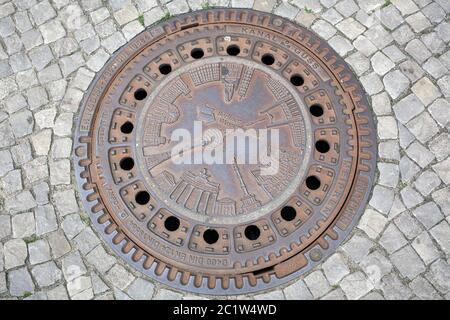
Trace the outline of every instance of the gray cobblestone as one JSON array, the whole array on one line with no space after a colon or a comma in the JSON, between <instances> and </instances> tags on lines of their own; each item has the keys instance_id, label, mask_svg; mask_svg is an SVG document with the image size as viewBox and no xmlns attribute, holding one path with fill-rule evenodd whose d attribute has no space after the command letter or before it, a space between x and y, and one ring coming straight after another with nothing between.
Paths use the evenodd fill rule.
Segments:
<instances>
[{"instance_id":1,"label":"gray cobblestone","mask_svg":"<svg viewBox=\"0 0 450 320\"><path fill-rule=\"evenodd\" d=\"M417 237L416 237L412 243L412 246L424 262L424 263L428 265L429 264L435 260L440 256L439 252L433 242L432 239L428 233L424 231Z\"/></svg>"}]
</instances>

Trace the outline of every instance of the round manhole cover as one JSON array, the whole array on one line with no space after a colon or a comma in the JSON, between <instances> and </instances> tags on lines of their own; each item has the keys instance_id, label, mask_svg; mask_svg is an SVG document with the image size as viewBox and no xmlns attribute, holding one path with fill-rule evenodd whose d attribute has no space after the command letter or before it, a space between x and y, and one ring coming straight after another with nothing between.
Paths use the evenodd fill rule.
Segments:
<instances>
[{"instance_id":1,"label":"round manhole cover","mask_svg":"<svg viewBox=\"0 0 450 320\"><path fill-rule=\"evenodd\" d=\"M345 238L363 212L373 182L376 157L376 141L373 121L365 95L359 83L345 62L325 43L311 32L274 15L242 9L215 9L182 15L145 30L115 54L95 79L85 97L77 127L74 157L77 180L82 198L95 226L112 248L132 266L153 278L179 289L208 294L237 294L257 291L280 285L307 271L331 253Z\"/></svg>"}]
</instances>

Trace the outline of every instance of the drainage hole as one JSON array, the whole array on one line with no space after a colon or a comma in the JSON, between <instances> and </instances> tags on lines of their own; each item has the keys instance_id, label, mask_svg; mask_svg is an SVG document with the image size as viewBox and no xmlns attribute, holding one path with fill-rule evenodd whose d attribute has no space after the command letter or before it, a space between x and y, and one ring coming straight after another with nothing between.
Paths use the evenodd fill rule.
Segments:
<instances>
[{"instance_id":1,"label":"drainage hole","mask_svg":"<svg viewBox=\"0 0 450 320\"><path fill-rule=\"evenodd\" d=\"M227 51L226 49L228 55L235 56L239 55L240 51L240 50L239 46L235 45L231 45L227 47Z\"/></svg>"},{"instance_id":2,"label":"drainage hole","mask_svg":"<svg viewBox=\"0 0 450 320\"><path fill-rule=\"evenodd\" d=\"M295 74L291 76L290 81L294 86L302 86L304 83L304 79L301 75L297 74Z\"/></svg>"},{"instance_id":3,"label":"drainage hole","mask_svg":"<svg viewBox=\"0 0 450 320\"><path fill-rule=\"evenodd\" d=\"M261 59L262 62L267 65L271 65L274 64L275 60L274 56L271 54L264 54Z\"/></svg>"},{"instance_id":4,"label":"drainage hole","mask_svg":"<svg viewBox=\"0 0 450 320\"><path fill-rule=\"evenodd\" d=\"M322 106L318 104L313 104L310 108L310 112L313 116L318 117L322 116L324 112Z\"/></svg>"},{"instance_id":5,"label":"drainage hole","mask_svg":"<svg viewBox=\"0 0 450 320\"><path fill-rule=\"evenodd\" d=\"M209 244L213 244L217 242L219 238L219 235L217 231L213 229L206 229L208 230L204 231L203 236L204 241Z\"/></svg>"},{"instance_id":6,"label":"drainage hole","mask_svg":"<svg viewBox=\"0 0 450 320\"><path fill-rule=\"evenodd\" d=\"M286 206L281 209L281 217L286 221L290 221L294 220L296 216L296 212L295 208L294 208L290 206Z\"/></svg>"},{"instance_id":7,"label":"drainage hole","mask_svg":"<svg viewBox=\"0 0 450 320\"><path fill-rule=\"evenodd\" d=\"M306 180L306 185L309 189L314 190L320 189L319 188L321 184L320 180L317 177L313 176L309 176Z\"/></svg>"},{"instance_id":8,"label":"drainage hole","mask_svg":"<svg viewBox=\"0 0 450 320\"><path fill-rule=\"evenodd\" d=\"M140 88L138 89L134 92L134 96L136 100L140 101L146 98L147 96L147 91L144 89Z\"/></svg>"},{"instance_id":9,"label":"drainage hole","mask_svg":"<svg viewBox=\"0 0 450 320\"><path fill-rule=\"evenodd\" d=\"M172 70L172 68L170 64L162 64L159 66L159 70L161 74L165 75L169 74Z\"/></svg>"},{"instance_id":10,"label":"drainage hole","mask_svg":"<svg viewBox=\"0 0 450 320\"><path fill-rule=\"evenodd\" d=\"M146 205L150 200L150 194L146 191L139 191L135 196L135 201L140 205Z\"/></svg>"},{"instance_id":11,"label":"drainage hole","mask_svg":"<svg viewBox=\"0 0 450 320\"><path fill-rule=\"evenodd\" d=\"M128 121L124 123L123 123L120 128L121 132L125 134L129 134L133 131L134 127L133 123L132 123Z\"/></svg>"},{"instance_id":12,"label":"drainage hole","mask_svg":"<svg viewBox=\"0 0 450 320\"><path fill-rule=\"evenodd\" d=\"M260 234L260 228L255 225L250 225L246 227L244 232L247 239L251 240L255 240L259 238Z\"/></svg>"},{"instance_id":13,"label":"drainage hole","mask_svg":"<svg viewBox=\"0 0 450 320\"><path fill-rule=\"evenodd\" d=\"M192 49L191 53L191 57L195 59L199 59L203 57L204 56L204 52L203 49L199 48L195 48L193 49Z\"/></svg>"},{"instance_id":14,"label":"drainage hole","mask_svg":"<svg viewBox=\"0 0 450 320\"><path fill-rule=\"evenodd\" d=\"M315 143L315 147L318 152L322 153L326 153L330 150L330 146L328 142L324 140L319 140Z\"/></svg>"},{"instance_id":15,"label":"drainage hole","mask_svg":"<svg viewBox=\"0 0 450 320\"><path fill-rule=\"evenodd\" d=\"M168 216L170 217L167 217L164 223L164 225L167 230L172 232L177 230L178 229L180 225L180 221L177 217L173 216Z\"/></svg>"},{"instance_id":16,"label":"drainage hole","mask_svg":"<svg viewBox=\"0 0 450 320\"><path fill-rule=\"evenodd\" d=\"M128 171L130 171L134 166L134 162L133 158L129 157L124 157L126 158L122 158L119 163L121 169Z\"/></svg>"}]
</instances>

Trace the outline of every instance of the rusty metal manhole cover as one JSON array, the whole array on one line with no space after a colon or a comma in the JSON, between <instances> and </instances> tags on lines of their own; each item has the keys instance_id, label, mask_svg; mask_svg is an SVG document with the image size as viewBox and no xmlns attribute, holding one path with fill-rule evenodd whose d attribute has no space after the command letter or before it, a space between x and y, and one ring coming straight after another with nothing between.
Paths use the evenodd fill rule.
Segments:
<instances>
[{"instance_id":1,"label":"rusty metal manhole cover","mask_svg":"<svg viewBox=\"0 0 450 320\"><path fill-rule=\"evenodd\" d=\"M359 83L345 62L322 40L309 31L275 15L242 9L215 9L182 15L144 31L116 53L95 79L85 97L78 123L74 153L77 180L84 203L96 227L113 249L132 266L160 282L184 290L208 294L235 294L252 292L280 285L302 274L329 255L344 240L363 212L374 178L376 155L375 129L367 100ZM253 152L249 141L256 137L249 134L247 142L233 147L234 156L229 156L225 143L229 129L237 129L257 135L266 129L267 155L278 153L277 169L268 173L267 162L247 160ZM176 138L186 133L192 134L191 145L178 155L189 155L192 163L174 161L174 151L181 143ZM205 153L212 145L223 148L225 161L210 161L213 155L220 159L219 151L211 152L208 163Z\"/></svg>"}]
</instances>

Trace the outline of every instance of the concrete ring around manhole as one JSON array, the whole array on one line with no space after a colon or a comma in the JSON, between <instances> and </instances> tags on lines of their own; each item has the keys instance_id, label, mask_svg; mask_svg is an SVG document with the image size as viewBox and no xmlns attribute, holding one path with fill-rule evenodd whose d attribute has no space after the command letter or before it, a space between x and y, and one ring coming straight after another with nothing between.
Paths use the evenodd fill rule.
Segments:
<instances>
[{"instance_id":1,"label":"concrete ring around manhole","mask_svg":"<svg viewBox=\"0 0 450 320\"><path fill-rule=\"evenodd\" d=\"M329 45L312 32L276 15L244 9L214 9L184 14L146 29L118 51L97 75L84 98L78 119L74 147L74 162L79 193L96 229L116 253L136 269L158 281L181 290L214 295L240 294L254 292L278 286L302 275L331 254L350 232L363 212L373 185L376 163L376 136L371 110L362 87L348 66Z\"/></svg>"}]
</instances>

